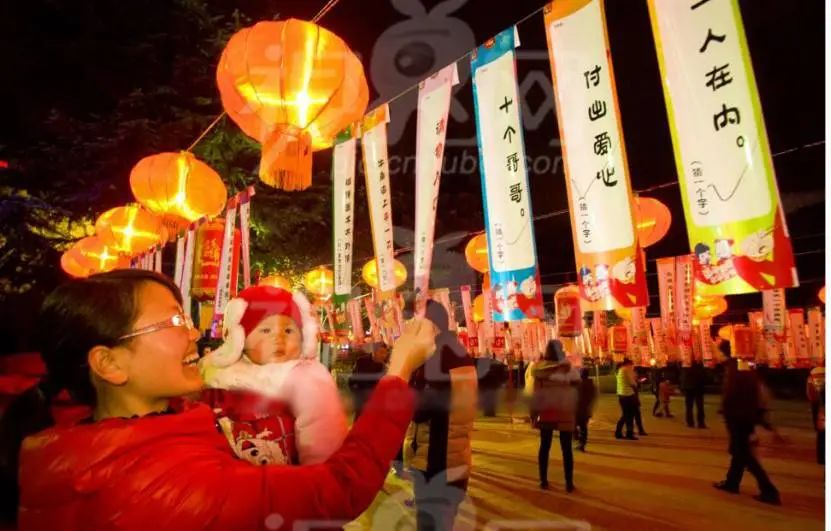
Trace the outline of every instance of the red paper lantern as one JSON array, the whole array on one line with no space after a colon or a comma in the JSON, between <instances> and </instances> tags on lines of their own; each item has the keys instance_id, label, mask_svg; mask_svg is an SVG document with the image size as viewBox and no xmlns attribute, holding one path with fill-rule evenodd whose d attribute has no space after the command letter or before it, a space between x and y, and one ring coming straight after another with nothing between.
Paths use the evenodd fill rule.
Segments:
<instances>
[{"instance_id":1,"label":"red paper lantern","mask_svg":"<svg viewBox=\"0 0 831 531\"><path fill-rule=\"evenodd\" d=\"M61 260L62 269L70 275L77 278L84 277L97 273L105 272L120 268L125 268L129 266L129 259L125 256L121 255L114 249L106 245L96 236L92 236L81 239L62 255Z\"/></svg>"},{"instance_id":2,"label":"red paper lantern","mask_svg":"<svg viewBox=\"0 0 831 531\"><path fill-rule=\"evenodd\" d=\"M104 245L129 255L138 255L168 240L168 231L164 226L160 217L136 204L130 204L107 211L98 218L95 224L96 235L100 238Z\"/></svg>"},{"instance_id":3,"label":"red paper lantern","mask_svg":"<svg viewBox=\"0 0 831 531\"><path fill-rule=\"evenodd\" d=\"M213 299L216 294L216 290L219 280L221 252L224 238L225 220L220 218L202 224L197 230L194 252L194 260L191 295L194 299L204 301ZM231 268L231 294L235 295L237 291L240 253L240 231L235 228L234 235Z\"/></svg>"},{"instance_id":4,"label":"red paper lantern","mask_svg":"<svg viewBox=\"0 0 831 531\"><path fill-rule=\"evenodd\" d=\"M369 91L361 62L339 37L314 23L289 18L289 20L260 22L233 35L223 51L217 70L217 82L224 109L232 120L248 135L263 144L259 176L266 184L289 191L302 190L311 185L311 151L331 147L336 135L346 127L362 118L369 102Z\"/></svg>"},{"instance_id":5,"label":"red paper lantern","mask_svg":"<svg viewBox=\"0 0 831 531\"><path fill-rule=\"evenodd\" d=\"M481 273L486 273L489 269L489 261L486 235L483 233L475 236L468 242L465 248L465 255L467 263L475 270Z\"/></svg>"},{"instance_id":6,"label":"red paper lantern","mask_svg":"<svg viewBox=\"0 0 831 531\"><path fill-rule=\"evenodd\" d=\"M637 196L635 199L635 208L636 226L638 233L640 247L645 248L656 243L666 235L670 227L672 218L670 210L661 202L656 199L648 197Z\"/></svg>"},{"instance_id":7,"label":"red paper lantern","mask_svg":"<svg viewBox=\"0 0 831 531\"><path fill-rule=\"evenodd\" d=\"M557 323L557 332L559 337L575 337L581 335L583 324L579 289L575 286L567 286L560 289L556 292L554 297Z\"/></svg>"},{"instance_id":8,"label":"red paper lantern","mask_svg":"<svg viewBox=\"0 0 831 531\"><path fill-rule=\"evenodd\" d=\"M163 217L172 236L193 222L203 217L213 217L221 214L226 204L227 190L218 173L205 163L196 158L192 153L184 151L176 153L171 152L161 153L143 158L133 168L130 175L130 185L135 199L149 210Z\"/></svg>"}]
</instances>

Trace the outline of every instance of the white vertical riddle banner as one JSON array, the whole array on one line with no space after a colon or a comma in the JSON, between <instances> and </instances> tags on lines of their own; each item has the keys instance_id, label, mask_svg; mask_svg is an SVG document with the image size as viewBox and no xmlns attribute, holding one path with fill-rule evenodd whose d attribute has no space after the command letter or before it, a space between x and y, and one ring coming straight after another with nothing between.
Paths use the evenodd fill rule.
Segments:
<instances>
[{"instance_id":1,"label":"white vertical riddle banner","mask_svg":"<svg viewBox=\"0 0 831 531\"><path fill-rule=\"evenodd\" d=\"M250 256L250 201L254 194L254 186L249 186L241 195L239 209L242 253L243 281L243 288L247 288L251 285Z\"/></svg>"},{"instance_id":2,"label":"white vertical riddle banner","mask_svg":"<svg viewBox=\"0 0 831 531\"><path fill-rule=\"evenodd\" d=\"M333 251L334 273L334 300L336 304L342 303L350 297L352 289L352 268L354 199L356 154L355 126L351 126L337 135L333 149L332 175L333 185Z\"/></svg>"},{"instance_id":3,"label":"white vertical riddle banner","mask_svg":"<svg viewBox=\"0 0 831 531\"><path fill-rule=\"evenodd\" d=\"M515 27L511 27L475 50L471 60L480 167L489 258L493 313L495 322L506 322L543 317L542 295L538 273L529 185L526 164L514 51L519 42Z\"/></svg>"},{"instance_id":4,"label":"white vertical riddle banner","mask_svg":"<svg viewBox=\"0 0 831 531\"><path fill-rule=\"evenodd\" d=\"M377 269L378 289L384 297L390 295L395 289L394 264L394 247L387 146L387 124L389 120L388 105L384 104L367 115L362 123L362 137L363 159L370 214L374 250Z\"/></svg>"},{"instance_id":5,"label":"white vertical riddle banner","mask_svg":"<svg viewBox=\"0 0 831 531\"><path fill-rule=\"evenodd\" d=\"M234 269L232 265L234 240L234 232L236 219L237 201L237 197L232 197L228 202L225 219L225 224L220 259L220 264L214 306L214 323L220 322L224 313L224 309L230 298L231 285L232 281L231 276Z\"/></svg>"},{"instance_id":6,"label":"white vertical riddle banner","mask_svg":"<svg viewBox=\"0 0 831 531\"><path fill-rule=\"evenodd\" d=\"M452 87L459 82L456 63L452 63L421 82L419 86L417 121L416 160L415 246L414 271L414 289L424 297L428 291L433 248L434 233L448 118Z\"/></svg>"}]
</instances>

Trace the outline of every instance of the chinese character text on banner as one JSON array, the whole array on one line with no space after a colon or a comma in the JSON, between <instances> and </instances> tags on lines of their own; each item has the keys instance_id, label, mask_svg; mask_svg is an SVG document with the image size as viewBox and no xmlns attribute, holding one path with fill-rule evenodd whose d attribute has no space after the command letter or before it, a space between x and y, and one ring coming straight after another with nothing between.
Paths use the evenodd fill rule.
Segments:
<instances>
[{"instance_id":1,"label":"chinese character text on banner","mask_svg":"<svg viewBox=\"0 0 831 531\"><path fill-rule=\"evenodd\" d=\"M353 237L354 189L356 154L356 141L354 137L353 127L349 127L336 137L333 149L332 177L333 183L333 239L334 279L334 300L336 304L340 304L347 300L351 294Z\"/></svg>"},{"instance_id":2,"label":"chinese character text on banner","mask_svg":"<svg viewBox=\"0 0 831 531\"><path fill-rule=\"evenodd\" d=\"M696 256L696 276L703 295L742 293L797 285L793 254L781 206L753 71L737 0L682 1L676 0L648 0L669 118L690 244Z\"/></svg>"},{"instance_id":3,"label":"chinese character text on banner","mask_svg":"<svg viewBox=\"0 0 831 531\"><path fill-rule=\"evenodd\" d=\"M456 63L453 63L419 83L416 153L415 251L414 266L414 288L423 296L427 296L432 258L435 220L440 183L448 117L452 87L459 82Z\"/></svg>"},{"instance_id":4,"label":"chinese character text on banner","mask_svg":"<svg viewBox=\"0 0 831 531\"><path fill-rule=\"evenodd\" d=\"M776 289L772 290L762 291L763 305L764 333L767 356L767 360L770 367L780 367L782 362L782 357L787 339L786 334L787 312L784 289Z\"/></svg>"},{"instance_id":5,"label":"chinese character text on banner","mask_svg":"<svg viewBox=\"0 0 831 531\"><path fill-rule=\"evenodd\" d=\"M561 135L575 255L581 294L589 309L613 309L617 307L647 306L648 302L644 264L638 245L634 222L630 183L618 107L616 89L605 24L605 17L602 0L558 0L545 7L545 21L558 121Z\"/></svg>"},{"instance_id":6,"label":"chinese character text on banner","mask_svg":"<svg viewBox=\"0 0 831 531\"><path fill-rule=\"evenodd\" d=\"M543 317L542 297L538 274L530 196L520 112L520 103L516 75L514 49L518 42L516 29L512 27L502 32L486 44L476 49L472 56L473 85L480 167L490 267L490 278L494 321L503 322Z\"/></svg>"},{"instance_id":7,"label":"chinese character text on banner","mask_svg":"<svg viewBox=\"0 0 831 531\"><path fill-rule=\"evenodd\" d=\"M363 157L372 231L373 245L377 267L378 289L384 296L390 295L395 289L394 268L394 251L387 146L387 124L389 120L388 106L384 104L365 117L362 127L362 137Z\"/></svg>"}]
</instances>

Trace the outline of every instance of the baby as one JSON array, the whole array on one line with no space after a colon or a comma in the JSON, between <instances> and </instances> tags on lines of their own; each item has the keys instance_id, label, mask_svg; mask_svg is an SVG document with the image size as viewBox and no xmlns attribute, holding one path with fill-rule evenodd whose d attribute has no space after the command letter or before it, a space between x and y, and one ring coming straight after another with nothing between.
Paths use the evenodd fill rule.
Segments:
<instances>
[{"instance_id":1,"label":"baby","mask_svg":"<svg viewBox=\"0 0 831 531\"><path fill-rule=\"evenodd\" d=\"M302 294L268 286L255 286L244 290L228 303L224 316L224 344L199 361L206 388L201 399L213 407L224 433L237 456L256 464L311 464L323 462L340 446L347 432L347 423L336 385L328 371L316 358L317 334L318 329L308 301Z\"/></svg>"}]
</instances>

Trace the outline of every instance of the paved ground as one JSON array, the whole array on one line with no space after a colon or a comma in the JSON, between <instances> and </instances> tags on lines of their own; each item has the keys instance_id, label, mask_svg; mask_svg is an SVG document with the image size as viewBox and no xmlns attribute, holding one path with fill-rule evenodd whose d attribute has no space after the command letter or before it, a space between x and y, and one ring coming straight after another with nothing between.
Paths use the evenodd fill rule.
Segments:
<instances>
[{"instance_id":1,"label":"paved ground","mask_svg":"<svg viewBox=\"0 0 831 531\"><path fill-rule=\"evenodd\" d=\"M536 468L537 434L528 424L512 423L506 413L496 418L479 418L475 424L473 461L474 467L468 499L463 505L455 530L484 529L626 529L651 530L703 529L712 530L808 530L824 528L824 469L814 461L814 434L810 426L810 415L804 402L776 402L773 421L788 440L786 444L774 443L770 434L761 433L760 457L782 495L783 507L772 507L759 503L750 496L758 492L753 477L746 475L739 496L713 490L712 482L723 478L728 463L726 430L720 417L716 415L718 396L707 397L706 407L709 430L687 429L682 420L683 404L676 398L672 404L675 419L660 419L651 417L651 398L642 394L649 436L637 441L618 441L613 438L613 427L618 415L616 397L603 394L591 425L588 453L575 452L575 494L564 492L559 452L555 437L549 473L552 491L540 491ZM414 530L414 514L408 503L412 496L409 484L391 476L370 510L346 529Z\"/></svg>"}]
</instances>

